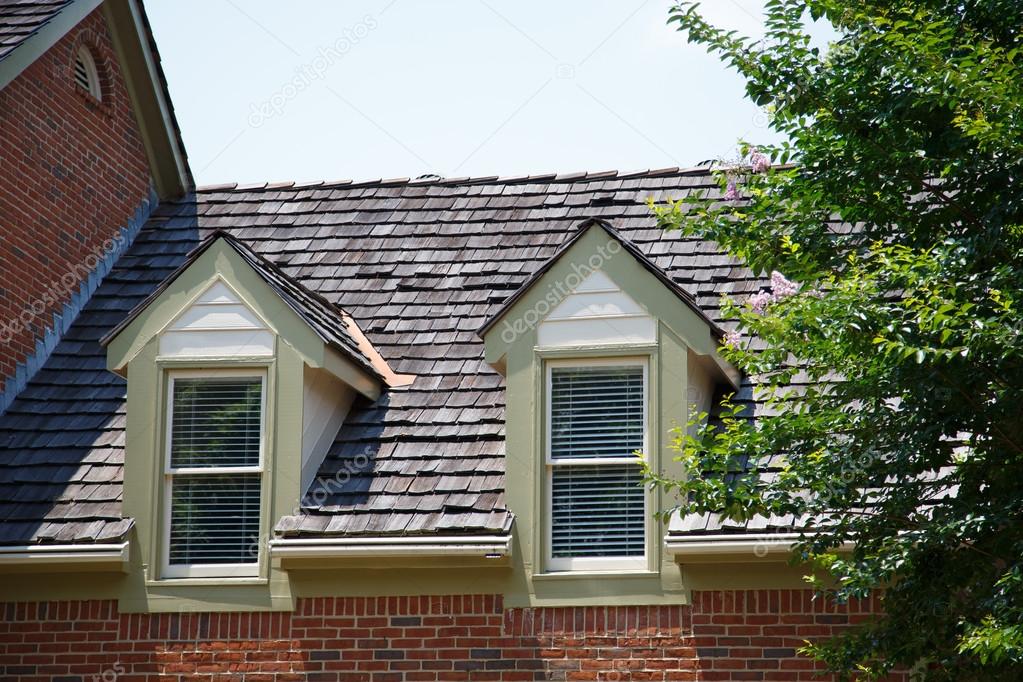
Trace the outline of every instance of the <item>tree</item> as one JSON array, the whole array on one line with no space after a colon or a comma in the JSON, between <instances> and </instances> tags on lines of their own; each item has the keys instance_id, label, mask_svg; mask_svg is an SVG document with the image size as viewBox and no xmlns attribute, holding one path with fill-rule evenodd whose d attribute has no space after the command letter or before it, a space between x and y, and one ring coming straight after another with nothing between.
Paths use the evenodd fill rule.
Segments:
<instances>
[{"instance_id":1,"label":"tree","mask_svg":"<svg viewBox=\"0 0 1023 682\"><path fill-rule=\"evenodd\" d=\"M664 227L714 241L758 272L774 272L773 286L751 297L724 302L739 329L726 337L724 353L749 375L774 409L754 421L739 403L723 402L717 414L677 434L679 457L693 475L684 480L650 479L684 500L674 513L718 512L736 521L774 513L808 520L795 555L833 578L815 586L839 601L884 589L885 616L805 649L844 679L879 677L894 667L913 668L926 680L1023 680L1023 136L1023 10L1019 0L768 0L765 9L766 36L757 40L711 26L688 1L672 9L669 21L744 76L748 98L767 109L771 128L788 138L778 145L743 146L743 165L717 168L723 194L695 196L653 207ZM838 37L826 50L815 48L806 28L808 17L834 25ZM775 478L759 475L767 459L781 453L786 464Z\"/></svg>"}]
</instances>

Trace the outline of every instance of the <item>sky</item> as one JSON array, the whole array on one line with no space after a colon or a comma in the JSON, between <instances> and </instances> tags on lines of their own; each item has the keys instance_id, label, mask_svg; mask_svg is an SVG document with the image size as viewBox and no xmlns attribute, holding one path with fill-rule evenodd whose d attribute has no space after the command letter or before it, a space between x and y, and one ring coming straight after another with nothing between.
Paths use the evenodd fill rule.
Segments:
<instances>
[{"instance_id":1,"label":"sky","mask_svg":"<svg viewBox=\"0 0 1023 682\"><path fill-rule=\"evenodd\" d=\"M197 184L417 177L426 173L450 177L687 167L709 159L733 158L739 138L754 142L775 141L763 112L744 98L743 82L734 72L665 23L672 3L664 0L310 0L149 0L146 5ZM702 11L713 23L751 35L762 33L761 0L707 0Z\"/></svg>"}]
</instances>

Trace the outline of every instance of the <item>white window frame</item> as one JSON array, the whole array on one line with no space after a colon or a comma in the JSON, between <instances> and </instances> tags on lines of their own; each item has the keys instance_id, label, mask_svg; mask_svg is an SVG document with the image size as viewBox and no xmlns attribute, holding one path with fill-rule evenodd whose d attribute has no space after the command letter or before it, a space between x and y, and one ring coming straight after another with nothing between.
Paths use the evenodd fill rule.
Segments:
<instances>
[{"instance_id":1,"label":"white window frame","mask_svg":"<svg viewBox=\"0 0 1023 682\"><path fill-rule=\"evenodd\" d=\"M260 527L262 531L265 497L265 460L267 425L266 421L267 371L263 368L220 368L214 369L188 370L184 369L168 370L166 398L164 409L166 418L163 477L163 491L164 499L162 519L163 543L161 576L167 578L239 578L260 576L263 552L260 542L255 562L249 563L217 564L170 564L171 522L173 479L177 475L200 474L206 475L259 473L260 477ZM259 378L261 382L260 411L260 436L258 465L243 467L201 467L171 468L174 386L176 379L190 378L217 378L221 377Z\"/></svg>"},{"instance_id":2,"label":"white window frame","mask_svg":"<svg viewBox=\"0 0 1023 682\"><path fill-rule=\"evenodd\" d=\"M636 456L592 458L553 459L552 454L552 377L554 368L575 367L630 367L639 366L643 368L643 460L647 462L649 455L650 431L650 365L648 357L603 357L605 358L553 359L545 361L544 377L545 385L544 429L545 491L544 535L546 539L545 562L546 570L556 572L621 571L647 570L649 566L650 546L650 515L651 498L650 491L644 488L644 551L642 556L616 557L553 557L553 470L555 466L581 465L637 464Z\"/></svg>"}]
</instances>

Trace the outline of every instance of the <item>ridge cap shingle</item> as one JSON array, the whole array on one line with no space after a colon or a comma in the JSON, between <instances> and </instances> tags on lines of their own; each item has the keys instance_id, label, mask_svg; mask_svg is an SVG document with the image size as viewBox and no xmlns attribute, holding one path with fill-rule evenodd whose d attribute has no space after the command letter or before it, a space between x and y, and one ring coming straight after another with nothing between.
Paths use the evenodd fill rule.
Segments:
<instances>
[{"instance_id":1,"label":"ridge cap shingle","mask_svg":"<svg viewBox=\"0 0 1023 682\"><path fill-rule=\"evenodd\" d=\"M617 179L634 179L644 177L659 177L710 174L712 169L704 165L623 171L614 170L532 174L503 176L499 175L425 178L396 177L357 180L349 179L299 183L294 181L240 183L223 183L197 186L196 194L229 191L266 191L286 189L309 189L314 188L327 189L345 187L373 187L452 185L510 185L543 182L587 182Z\"/></svg>"}]
</instances>

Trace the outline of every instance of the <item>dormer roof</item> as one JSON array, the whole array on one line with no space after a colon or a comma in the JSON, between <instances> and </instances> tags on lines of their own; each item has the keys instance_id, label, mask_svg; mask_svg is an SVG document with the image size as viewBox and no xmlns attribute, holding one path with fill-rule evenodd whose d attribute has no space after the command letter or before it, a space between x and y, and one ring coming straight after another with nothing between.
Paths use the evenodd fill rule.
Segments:
<instances>
[{"instance_id":1,"label":"dormer roof","mask_svg":"<svg viewBox=\"0 0 1023 682\"><path fill-rule=\"evenodd\" d=\"M720 338L724 333L720 328L699 306L693 297L649 258L633 243L625 238L606 221L596 218L589 218L580 222L574 233L570 234L554 254L539 267L532 274L484 323L477 332L481 337L485 336L546 273L592 228L599 229L620 245L684 304L703 320L715 338Z\"/></svg>"}]
</instances>

